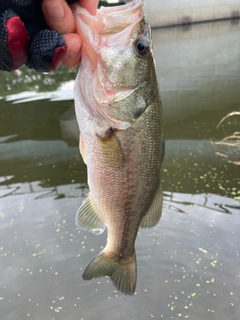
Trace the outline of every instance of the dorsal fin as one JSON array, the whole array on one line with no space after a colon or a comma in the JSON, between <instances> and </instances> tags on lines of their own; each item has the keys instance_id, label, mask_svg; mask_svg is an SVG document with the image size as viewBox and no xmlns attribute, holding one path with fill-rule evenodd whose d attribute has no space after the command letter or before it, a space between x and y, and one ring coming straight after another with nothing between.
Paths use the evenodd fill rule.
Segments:
<instances>
[{"instance_id":1,"label":"dorsal fin","mask_svg":"<svg viewBox=\"0 0 240 320\"><path fill-rule=\"evenodd\" d=\"M148 211L144 217L142 219L140 226L142 228L151 228L155 226L159 221L162 213L162 206L163 198L162 189L161 185L159 185L152 203Z\"/></svg>"}]
</instances>

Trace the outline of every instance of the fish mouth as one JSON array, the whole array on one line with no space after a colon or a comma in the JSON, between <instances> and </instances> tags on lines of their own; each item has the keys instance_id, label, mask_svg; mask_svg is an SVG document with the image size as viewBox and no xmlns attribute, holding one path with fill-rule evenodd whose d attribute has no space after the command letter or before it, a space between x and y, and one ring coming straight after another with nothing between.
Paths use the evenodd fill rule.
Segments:
<instances>
[{"instance_id":1,"label":"fish mouth","mask_svg":"<svg viewBox=\"0 0 240 320\"><path fill-rule=\"evenodd\" d=\"M80 15L84 15L86 20L89 23L92 19L92 27L97 26L98 29L100 25L102 29L100 32L107 32L111 29L114 22L116 26L124 25L128 25L134 23L138 18L141 19L142 15L142 10L138 10L143 7L143 0L134 0L124 5L108 7L101 6L99 10L98 8L95 15L90 14L86 9L79 6L80 5L73 4L72 7L73 12L76 16Z\"/></svg>"},{"instance_id":2,"label":"fish mouth","mask_svg":"<svg viewBox=\"0 0 240 320\"><path fill-rule=\"evenodd\" d=\"M111 7L102 7L96 11L96 15L91 15L86 9L82 8L78 5L72 5L76 21L77 30L82 40L82 56L81 61L83 68L82 68L78 83L75 87L75 91L78 91L77 86L81 86L81 100L84 104L90 115L96 117L99 121L103 121L109 126L116 129L125 129L132 125L130 122L114 118L109 116L106 111L108 107L113 101L130 95L137 87L122 87L113 82L104 75L104 71L99 71L99 63L103 58L103 47L108 49L120 44L124 48L130 46L140 29L144 33L144 26L146 23L143 13L143 0L135 0L124 5ZM99 73L103 75L105 81L101 81ZM108 85L105 86L103 82Z\"/></svg>"},{"instance_id":3,"label":"fish mouth","mask_svg":"<svg viewBox=\"0 0 240 320\"><path fill-rule=\"evenodd\" d=\"M101 7L97 12L97 14L109 16L108 17L112 19L110 19L110 23L109 25L109 21L105 24L104 22L102 26L103 28L100 32L100 34L112 34L121 32L124 29L128 26L134 24L138 23L142 18L143 14L141 9L143 5L143 0L134 0L127 4L119 6L111 7Z\"/></svg>"},{"instance_id":4,"label":"fish mouth","mask_svg":"<svg viewBox=\"0 0 240 320\"><path fill-rule=\"evenodd\" d=\"M101 8L97 10L96 15L91 15L86 9L81 7L78 5L72 5L72 8L76 21L77 30L83 40L83 45L84 51L88 52L90 47L96 49L100 43L101 36L108 35L113 35L121 33L125 29L130 26L136 25L140 22L143 17L143 0L133 0L133 1L124 5L117 6L111 7L106 7L102 6Z\"/></svg>"}]
</instances>

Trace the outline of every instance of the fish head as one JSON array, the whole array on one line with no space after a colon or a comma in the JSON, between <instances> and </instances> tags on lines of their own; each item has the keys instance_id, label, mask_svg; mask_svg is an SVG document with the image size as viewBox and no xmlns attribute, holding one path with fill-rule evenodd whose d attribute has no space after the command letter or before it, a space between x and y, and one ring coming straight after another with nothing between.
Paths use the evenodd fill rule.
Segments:
<instances>
[{"instance_id":1,"label":"fish head","mask_svg":"<svg viewBox=\"0 0 240 320\"><path fill-rule=\"evenodd\" d=\"M102 47L100 54L100 59L98 67L99 69L99 76L102 80L102 84L107 88L108 86L120 90L120 91L125 88L130 90L149 78L149 67L148 69L151 46L149 34L150 29L147 28L146 20L142 17L138 24L126 27L120 32L107 39L109 40L106 45Z\"/></svg>"},{"instance_id":2,"label":"fish head","mask_svg":"<svg viewBox=\"0 0 240 320\"><path fill-rule=\"evenodd\" d=\"M80 92L82 103L91 115L106 123L110 127L118 129L127 129L145 109L147 105L151 102L153 89L150 89L151 76L155 69L152 50L151 33L151 29L144 16L143 11L143 0L135 0L125 5L108 8L102 7L98 10L96 16L93 16L78 5L74 7L78 33L79 33L82 39L82 59L78 77L75 86L75 91Z\"/></svg>"}]
</instances>

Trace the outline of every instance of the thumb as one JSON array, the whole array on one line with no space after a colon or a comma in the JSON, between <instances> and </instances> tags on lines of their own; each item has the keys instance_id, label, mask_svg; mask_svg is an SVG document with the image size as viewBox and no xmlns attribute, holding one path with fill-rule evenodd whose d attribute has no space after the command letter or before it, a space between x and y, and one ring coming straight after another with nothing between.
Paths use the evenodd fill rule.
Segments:
<instances>
[{"instance_id":1,"label":"thumb","mask_svg":"<svg viewBox=\"0 0 240 320\"><path fill-rule=\"evenodd\" d=\"M42 3L42 10L44 14L44 17L46 22L49 27L50 28L59 32L63 34L70 33L75 31L75 20L72 12L71 9L65 0L43 0Z\"/></svg>"}]
</instances>

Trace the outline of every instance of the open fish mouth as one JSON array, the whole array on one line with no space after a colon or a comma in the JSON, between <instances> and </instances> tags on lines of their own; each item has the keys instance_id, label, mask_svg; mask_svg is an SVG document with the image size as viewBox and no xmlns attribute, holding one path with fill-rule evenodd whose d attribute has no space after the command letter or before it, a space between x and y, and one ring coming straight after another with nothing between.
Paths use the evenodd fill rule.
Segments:
<instances>
[{"instance_id":1,"label":"open fish mouth","mask_svg":"<svg viewBox=\"0 0 240 320\"><path fill-rule=\"evenodd\" d=\"M110 127L120 130L124 130L131 126L131 122L114 117L109 115L106 110L114 101L118 101L132 94L138 88L134 82L129 84L123 79L120 81L114 75L118 74L119 56L129 54L129 50L133 50L132 47L136 37L141 33L145 33L147 29L148 36L150 36L150 28L144 18L142 8L143 4L143 0L135 0L125 5L112 7L102 7L98 9L95 17L86 10L77 5L72 6L76 19L77 29L82 39L82 65L86 66L82 68L80 78L77 85L81 87L81 94L77 97L81 100L81 104L85 104L88 111L91 116L97 116L100 122L104 122ZM115 69L109 77L108 69L111 67L109 61L115 65ZM127 76L122 73L122 77Z\"/></svg>"}]
</instances>

